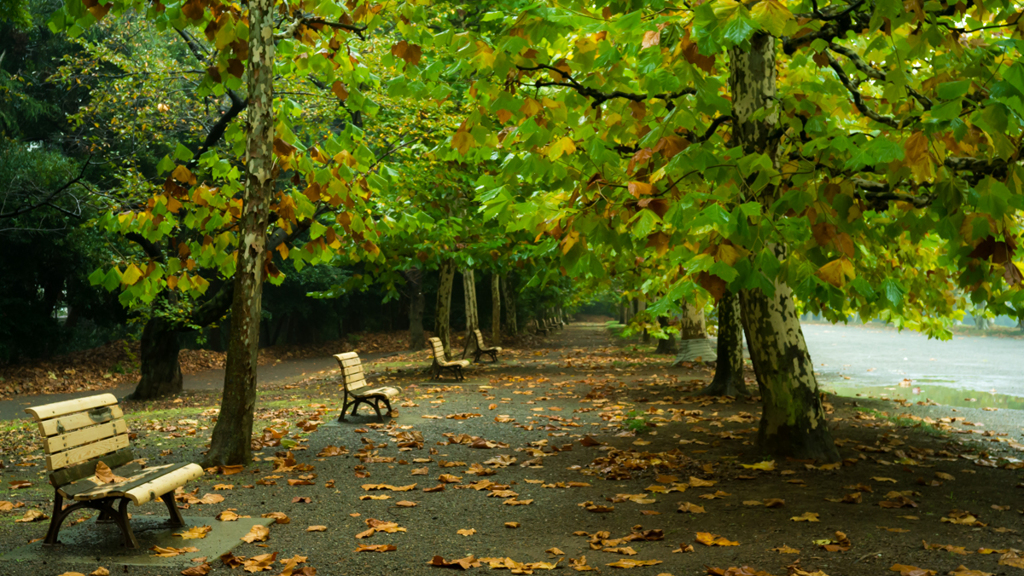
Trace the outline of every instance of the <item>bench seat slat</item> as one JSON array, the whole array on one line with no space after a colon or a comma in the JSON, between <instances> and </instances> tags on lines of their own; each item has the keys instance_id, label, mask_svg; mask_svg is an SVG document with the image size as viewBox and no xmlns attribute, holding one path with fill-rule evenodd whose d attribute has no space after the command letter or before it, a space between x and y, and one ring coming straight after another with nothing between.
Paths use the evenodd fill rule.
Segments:
<instances>
[{"instance_id":1,"label":"bench seat slat","mask_svg":"<svg viewBox=\"0 0 1024 576\"><path fill-rule=\"evenodd\" d=\"M119 483L101 484L94 473L60 487L59 492L67 498L78 500L94 499L100 496L87 494L102 486L124 487L126 483ZM174 465L166 465L149 468L145 468L137 461L133 461L125 465L111 470L114 475L125 478L129 481L140 478L144 475L150 476L154 474L154 471L161 470Z\"/></svg>"},{"instance_id":2,"label":"bench seat slat","mask_svg":"<svg viewBox=\"0 0 1024 576\"><path fill-rule=\"evenodd\" d=\"M74 448L92 442L116 436L127 432L127 425L122 418L117 420L44 439L44 447L47 453L54 453Z\"/></svg>"},{"instance_id":3,"label":"bench seat slat","mask_svg":"<svg viewBox=\"0 0 1024 576\"><path fill-rule=\"evenodd\" d=\"M77 412L81 412L100 407L116 405L118 401L113 394L107 393L94 396L53 403L49 404L27 408L24 410L31 415L38 421L44 420Z\"/></svg>"},{"instance_id":4,"label":"bench seat slat","mask_svg":"<svg viewBox=\"0 0 1024 576\"><path fill-rule=\"evenodd\" d=\"M69 432L82 428L118 419L123 417L123 411L119 406L115 405L109 407L109 411L97 418L96 414L91 415L85 412L44 420L38 423L39 429L42 435L46 437L52 436Z\"/></svg>"},{"instance_id":5,"label":"bench seat slat","mask_svg":"<svg viewBox=\"0 0 1024 576\"><path fill-rule=\"evenodd\" d=\"M182 486L189 481L197 479L205 475L202 467L194 463L189 463L171 472L164 474L145 483L125 491L124 496L130 499L136 504L142 504L156 499L161 495L174 490L179 486Z\"/></svg>"},{"instance_id":6,"label":"bench seat slat","mask_svg":"<svg viewBox=\"0 0 1024 576\"><path fill-rule=\"evenodd\" d=\"M353 394L356 398L382 397L393 398L399 395L401 391L399 388L391 386L380 387L367 389L363 389Z\"/></svg>"},{"instance_id":7,"label":"bench seat slat","mask_svg":"<svg viewBox=\"0 0 1024 576\"><path fill-rule=\"evenodd\" d=\"M82 462L128 447L129 443L129 438L127 434L122 434L117 436L54 454L47 455L47 467L50 472Z\"/></svg>"}]
</instances>

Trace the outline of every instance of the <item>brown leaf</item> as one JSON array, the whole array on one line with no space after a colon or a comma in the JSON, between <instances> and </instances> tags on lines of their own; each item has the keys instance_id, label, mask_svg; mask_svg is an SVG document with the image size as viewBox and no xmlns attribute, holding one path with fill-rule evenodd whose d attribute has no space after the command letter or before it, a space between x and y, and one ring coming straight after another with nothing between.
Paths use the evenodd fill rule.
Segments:
<instances>
[{"instance_id":1,"label":"brown leaf","mask_svg":"<svg viewBox=\"0 0 1024 576\"><path fill-rule=\"evenodd\" d=\"M696 535L696 540L701 543L707 546L738 546L739 542L731 541L721 536L715 534L704 532L698 532Z\"/></svg>"},{"instance_id":2,"label":"brown leaf","mask_svg":"<svg viewBox=\"0 0 1024 576\"><path fill-rule=\"evenodd\" d=\"M660 560L644 560L622 559L606 565L609 566L619 568L631 568L643 566L652 566L664 562Z\"/></svg>"},{"instance_id":3,"label":"brown leaf","mask_svg":"<svg viewBox=\"0 0 1024 576\"><path fill-rule=\"evenodd\" d=\"M689 502L684 502L679 506L678 511L685 513L705 513L704 507L693 504ZM760 504L760 502L757 503Z\"/></svg>"},{"instance_id":4,"label":"brown leaf","mask_svg":"<svg viewBox=\"0 0 1024 576\"><path fill-rule=\"evenodd\" d=\"M156 552L155 556L162 557L174 557L183 554L195 552L199 550L197 547L186 547L182 548L166 547L154 546L150 549Z\"/></svg>"},{"instance_id":5,"label":"brown leaf","mask_svg":"<svg viewBox=\"0 0 1024 576\"><path fill-rule=\"evenodd\" d=\"M460 559L450 560L445 560L441 555L436 555L427 564L432 566L454 568L465 570L480 566L481 562L472 555Z\"/></svg>"},{"instance_id":6,"label":"brown leaf","mask_svg":"<svg viewBox=\"0 0 1024 576\"><path fill-rule=\"evenodd\" d=\"M242 541L249 543L266 541L269 536L269 529L266 527L258 524L253 526L248 533L241 538Z\"/></svg>"},{"instance_id":7,"label":"brown leaf","mask_svg":"<svg viewBox=\"0 0 1024 576\"><path fill-rule=\"evenodd\" d=\"M204 562L202 564L188 568L180 572L184 576L206 576L210 572L212 568L210 564Z\"/></svg>"},{"instance_id":8,"label":"brown leaf","mask_svg":"<svg viewBox=\"0 0 1024 576\"><path fill-rule=\"evenodd\" d=\"M271 512L260 515L264 518L274 518L276 524L286 524L290 523L290 518L285 514L281 512Z\"/></svg>"},{"instance_id":9,"label":"brown leaf","mask_svg":"<svg viewBox=\"0 0 1024 576\"><path fill-rule=\"evenodd\" d=\"M476 529L459 529L458 531L457 529L457 534L465 536L470 536L476 533Z\"/></svg>"},{"instance_id":10,"label":"brown leaf","mask_svg":"<svg viewBox=\"0 0 1024 576\"><path fill-rule=\"evenodd\" d=\"M89 574L89 576L109 576L110 574L109 570L104 567L99 567Z\"/></svg>"},{"instance_id":11,"label":"brown leaf","mask_svg":"<svg viewBox=\"0 0 1024 576\"><path fill-rule=\"evenodd\" d=\"M388 552L397 550L396 546L392 544L361 544L355 550L355 552Z\"/></svg>"},{"instance_id":12,"label":"brown leaf","mask_svg":"<svg viewBox=\"0 0 1024 576\"><path fill-rule=\"evenodd\" d=\"M518 522L505 522L504 525L505 527L513 529L518 528L521 524Z\"/></svg>"},{"instance_id":13,"label":"brown leaf","mask_svg":"<svg viewBox=\"0 0 1024 576\"><path fill-rule=\"evenodd\" d=\"M791 521L798 522L819 522L819 513L810 512L806 512L799 516L795 516L790 518Z\"/></svg>"},{"instance_id":14,"label":"brown leaf","mask_svg":"<svg viewBox=\"0 0 1024 576\"><path fill-rule=\"evenodd\" d=\"M20 523L26 523L38 521L45 520L49 518L46 514L39 510L35 509L30 510L26 511L22 518L15 520L15 522Z\"/></svg>"},{"instance_id":15,"label":"brown leaf","mask_svg":"<svg viewBox=\"0 0 1024 576\"><path fill-rule=\"evenodd\" d=\"M323 525L314 525L307 527L306 531L309 532L323 532L327 530L327 527Z\"/></svg>"},{"instance_id":16,"label":"brown leaf","mask_svg":"<svg viewBox=\"0 0 1024 576\"><path fill-rule=\"evenodd\" d=\"M914 566L898 564L895 564L890 567L890 571L897 572L902 576L934 576L938 573L933 570L924 569Z\"/></svg>"},{"instance_id":17,"label":"brown leaf","mask_svg":"<svg viewBox=\"0 0 1024 576\"><path fill-rule=\"evenodd\" d=\"M110 468L102 460L96 463L95 474L96 479L105 484L122 482L128 479L114 474Z\"/></svg>"}]
</instances>

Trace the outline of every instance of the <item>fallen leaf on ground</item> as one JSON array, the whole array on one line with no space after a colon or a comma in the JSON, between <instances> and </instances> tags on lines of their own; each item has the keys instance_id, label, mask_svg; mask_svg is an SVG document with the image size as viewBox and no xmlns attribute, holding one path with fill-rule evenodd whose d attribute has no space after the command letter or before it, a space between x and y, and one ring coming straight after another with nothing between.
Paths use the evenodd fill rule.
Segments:
<instances>
[{"instance_id":1,"label":"fallen leaf on ground","mask_svg":"<svg viewBox=\"0 0 1024 576\"><path fill-rule=\"evenodd\" d=\"M914 566L899 564L895 564L888 569L894 572L898 572L902 576L934 576L938 573L933 570L924 569Z\"/></svg>"},{"instance_id":2,"label":"fallen leaf on ground","mask_svg":"<svg viewBox=\"0 0 1024 576\"><path fill-rule=\"evenodd\" d=\"M514 529L519 527L521 524L518 522L505 522L504 525L505 527Z\"/></svg>"},{"instance_id":3,"label":"fallen leaf on ground","mask_svg":"<svg viewBox=\"0 0 1024 576\"><path fill-rule=\"evenodd\" d=\"M184 576L205 576L211 571L212 567L209 563L202 563L202 564L188 568L180 572Z\"/></svg>"},{"instance_id":4,"label":"fallen leaf on ground","mask_svg":"<svg viewBox=\"0 0 1024 576\"><path fill-rule=\"evenodd\" d=\"M241 540L249 543L266 541L269 536L269 530L267 527L260 525L254 525L247 534L240 538Z\"/></svg>"},{"instance_id":5,"label":"fallen leaf on ground","mask_svg":"<svg viewBox=\"0 0 1024 576\"><path fill-rule=\"evenodd\" d=\"M89 576L109 576L110 574L109 570L104 567L99 567L89 574Z\"/></svg>"},{"instance_id":6,"label":"fallen leaf on ground","mask_svg":"<svg viewBox=\"0 0 1024 576\"><path fill-rule=\"evenodd\" d=\"M476 529L459 529L458 531L457 529L457 534L465 536L470 536L476 533Z\"/></svg>"},{"instance_id":7,"label":"fallen leaf on ground","mask_svg":"<svg viewBox=\"0 0 1024 576\"><path fill-rule=\"evenodd\" d=\"M323 532L327 530L327 527L323 525L314 525L307 527L306 531L309 532Z\"/></svg>"},{"instance_id":8,"label":"fallen leaf on ground","mask_svg":"<svg viewBox=\"0 0 1024 576\"><path fill-rule=\"evenodd\" d=\"M186 547L182 548L166 547L154 546L149 549L156 552L155 556L162 557L174 557L183 554L195 552L199 550L197 547Z\"/></svg>"},{"instance_id":9,"label":"fallen leaf on ground","mask_svg":"<svg viewBox=\"0 0 1024 576\"><path fill-rule=\"evenodd\" d=\"M706 513L705 508L689 502L684 502L678 507L678 512L687 513Z\"/></svg>"},{"instance_id":10,"label":"fallen leaf on ground","mask_svg":"<svg viewBox=\"0 0 1024 576\"><path fill-rule=\"evenodd\" d=\"M798 522L819 522L819 513L810 512L806 512L799 516L795 516L790 518L791 521Z\"/></svg>"},{"instance_id":11,"label":"fallen leaf on ground","mask_svg":"<svg viewBox=\"0 0 1024 576\"><path fill-rule=\"evenodd\" d=\"M588 501L577 504L581 507L590 512L601 513L605 513L614 511L614 506L598 505L591 501Z\"/></svg>"},{"instance_id":12,"label":"fallen leaf on ground","mask_svg":"<svg viewBox=\"0 0 1024 576\"><path fill-rule=\"evenodd\" d=\"M386 552L398 550L396 546L392 544L376 544L372 545L368 544L358 545L354 552Z\"/></svg>"},{"instance_id":13,"label":"fallen leaf on ground","mask_svg":"<svg viewBox=\"0 0 1024 576\"><path fill-rule=\"evenodd\" d=\"M290 523L290 518L285 514L281 512L271 512L260 515L263 518L274 518L276 524L286 524Z\"/></svg>"},{"instance_id":14,"label":"fallen leaf on ground","mask_svg":"<svg viewBox=\"0 0 1024 576\"><path fill-rule=\"evenodd\" d=\"M731 541L721 536L715 534L704 532L698 532L696 535L696 540L701 543L707 546L738 546L739 542Z\"/></svg>"},{"instance_id":15,"label":"fallen leaf on ground","mask_svg":"<svg viewBox=\"0 0 1024 576\"><path fill-rule=\"evenodd\" d=\"M772 550L777 552L781 554L799 554L800 550L790 547L787 545L782 545L784 546L773 548Z\"/></svg>"},{"instance_id":16,"label":"fallen leaf on ground","mask_svg":"<svg viewBox=\"0 0 1024 576\"><path fill-rule=\"evenodd\" d=\"M243 567L246 572L257 572L270 570L277 556L277 552L255 556L243 561Z\"/></svg>"},{"instance_id":17,"label":"fallen leaf on ground","mask_svg":"<svg viewBox=\"0 0 1024 576\"><path fill-rule=\"evenodd\" d=\"M871 479L875 481L882 482L897 483L897 480L891 478L885 477L872 477Z\"/></svg>"},{"instance_id":18,"label":"fallen leaf on ground","mask_svg":"<svg viewBox=\"0 0 1024 576\"><path fill-rule=\"evenodd\" d=\"M849 550L852 548L852 544L845 533L838 531L835 534L835 538L820 546L825 550L831 552L835 552L839 551L844 552Z\"/></svg>"},{"instance_id":19,"label":"fallen leaf on ground","mask_svg":"<svg viewBox=\"0 0 1024 576\"><path fill-rule=\"evenodd\" d=\"M218 514L215 518L220 521L224 522L231 521L236 521L241 517L233 511L229 510L224 510Z\"/></svg>"},{"instance_id":20,"label":"fallen leaf on ground","mask_svg":"<svg viewBox=\"0 0 1024 576\"><path fill-rule=\"evenodd\" d=\"M408 500L403 500L395 503L395 506L402 507L414 507L418 506L418 502L406 501Z\"/></svg>"},{"instance_id":21,"label":"fallen leaf on ground","mask_svg":"<svg viewBox=\"0 0 1024 576\"><path fill-rule=\"evenodd\" d=\"M209 526L194 526L180 533L174 533L174 536L180 537L184 540L193 539L202 539L213 529Z\"/></svg>"},{"instance_id":22,"label":"fallen leaf on ground","mask_svg":"<svg viewBox=\"0 0 1024 576\"><path fill-rule=\"evenodd\" d=\"M643 566L654 566L663 562L660 560L644 560L622 559L606 565L609 566L619 568L633 568Z\"/></svg>"},{"instance_id":23,"label":"fallen leaf on ground","mask_svg":"<svg viewBox=\"0 0 1024 576\"><path fill-rule=\"evenodd\" d=\"M544 551L550 554L557 555L564 555L565 553L557 547L553 547L546 550Z\"/></svg>"},{"instance_id":24,"label":"fallen leaf on ground","mask_svg":"<svg viewBox=\"0 0 1024 576\"><path fill-rule=\"evenodd\" d=\"M960 565L954 570L948 573L951 576L994 576L993 573L984 572L979 570L975 570L969 569L963 565Z\"/></svg>"},{"instance_id":25,"label":"fallen leaf on ground","mask_svg":"<svg viewBox=\"0 0 1024 576\"><path fill-rule=\"evenodd\" d=\"M762 461L762 462L755 464L750 465L746 464L742 464L743 467L747 469L754 469L766 471L773 471L775 468L775 461Z\"/></svg>"},{"instance_id":26,"label":"fallen leaf on ground","mask_svg":"<svg viewBox=\"0 0 1024 576\"><path fill-rule=\"evenodd\" d=\"M25 507L23 502L18 502L16 503L8 501L0 501L0 512L5 512L10 511L17 508Z\"/></svg>"},{"instance_id":27,"label":"fallen leaf on ground","mask_svg":"<svg viewBox=\"0 0 1024 576\"><path fill-rule=\"evenodd\" d=\"M25 523L39 521L43 520L48 519L47 515L41 511L36 509L27 510L22 517L14 521L20 523Z\"/></svg>"},{"instance_id":28,"label":"fallen leaf on ground","mask_svg":"<svg viewBox=\"0 0 1024 576\"><path fill-rule=\"evenodd\" d=\"M436 555L426 564L439 567L455 568L463 570L467 570L471 568L480 566L481 562L472 555L463 558L451 560L445 560L441 555Z\"/></svg>"}]
</instances>

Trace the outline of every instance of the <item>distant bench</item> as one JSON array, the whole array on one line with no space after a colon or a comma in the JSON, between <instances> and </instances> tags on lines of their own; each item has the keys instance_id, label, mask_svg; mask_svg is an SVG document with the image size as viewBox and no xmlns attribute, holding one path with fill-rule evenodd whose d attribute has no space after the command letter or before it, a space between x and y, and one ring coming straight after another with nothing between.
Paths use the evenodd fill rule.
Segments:
<instances>
[{"instance_id":1,"label":"distant bench","mask_svg":"<svg viewBox=\"0 0 1024 576\"><path fill-rule=\"evenodd\" d=\"M367 384L361 361L357 353L350 352L334 355L341 369L344 394L343 406L338 421L345 421L345 413L348 407L352 407L351 415L356 415L359 403L365 403L373 408L382 423L383 419L379 404L382 400L387 408L387 415L391 417L392 411L390 400L401 394L401 389L393 386L370 388Z\"/></svg>"},{"instance_id":2,"label":"distant bench","mask_svg":"<svg viewBox=\"0 0 1024 576\"><path fill-rule=\"evenodd\" d=\"M432 378L438 379L444 371L451 372L457 380L466 380L462 370L471 363L467 360L448 360L447 356L440 338L433 337L428 339L428 343L431 347L433 359L432 368Z\"/></svg>"},{"instance_id":3,"label":"distant bench","mask_svg":"<svg viewBox=\"0 0 1024 576\"><path fill-rule=\"evenodd\" d=\"M174 500L174 491L187 482L203 476L203 469L195 463L170 464L146 468L135 461L122 411L115 397L109 393L27 408L26 412L34 417L43 438L50 484L55 488L54 509L44 544L56 545L61 524L73 512L81 508L90 508L100 511L98 521L116 523L122 531L125 546L132 549L140 547L130 526L127 506L129 502L140 505L158 498L164 502L170 514L170 523L179 526L186 524ZM115 482L105 482L97 477L97 467L101 462L109 468ZM76 502L64 508L64 498Z\"/></svg>"},{"instance_id":4,"label":"distant bench","mask_svg":"<svg viewBox=\"0 0 1024 576\"><path fill-rule=\"evenodd\" d=\"M493 362L497 362L497 354L502 351L502 347L496 346L487 347L484 342L482 333L479 329L475 329L472 331L476 341L477 347L474 353L474 362L479 362L481 356L485 354L491 356Z\"/></svg>"}]
</instances>

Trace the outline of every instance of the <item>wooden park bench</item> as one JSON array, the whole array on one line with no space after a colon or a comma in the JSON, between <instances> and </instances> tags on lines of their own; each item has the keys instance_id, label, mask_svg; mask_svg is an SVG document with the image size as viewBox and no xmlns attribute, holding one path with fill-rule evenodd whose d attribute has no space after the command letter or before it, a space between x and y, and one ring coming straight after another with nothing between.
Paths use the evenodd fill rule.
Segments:
<instances>
[{"instance_id":1,"label":"wooden park bench","mask_svg":"<svg viewBox=\"0 0 1024 576\"><path fill-rule=\"evenodd\" d=\"M383 419L379 404L382 400L387 408L387 415L391 417L392 411L390 400L401 393L401 389L393 386L370 388L367 384L361 362L357 353L352 352L333 355L339 363L342 374L342 383L344 391L344 399L339 421L345 421L345 414L348 407L352 406L351 415L356 415L360 403L365 403L373 408L382 423Z\"/></svg>"},{"instance_id":2,"label":"wooden park bench","mask_svg":"<svg viewBox=\"0 0 1024 576\"><path fill-rule=\"evenodd\" d=\"M58 534L62 523L71 513L83 507L100 511L98 522L116 522L123 534L125 547L138 548L138 543L130 526L127 508L129 502L139 505L159 498L164 502L170 514L169 523L183 527L184 521L174 499L175 489L203 475L203 469L195 463L170 464L146 468L135 461L122 411L113 395L108 393L28 408L24 411L36 418L43 441L50 484L55 488L54 508L44 545L58 545ZM75 503L64 507L65 498Z\"/></svg>"},{"instance_id":3,"label":"wooden park bench","mask_svg":"<svg viewBox=\"0 0 1024 576\"><path fill-rule=\"evenodd\" d=\"M535 333L543 335L547 335L548 330L542 322L541 319L534 319L533 321Z\"/></svg>"},{"instance_id":4,"label":"wooden park bench","mask_svg":"<svg viewBox=\"0 0 1024 576\"><path fill-rule=\"evenodd\" d=\"M481 356L488 355L491 357L493 362L496 362L498 353L502 351L502 348L497 346L487 347L484 342L482 333L479 329L475 329L472 331L476 342L476 349L474 352L474 362L479 362Z\"/></svg>"},{"instance_id":5,"label":"wooden park bench","mask_svg":"<svg viewBox=\"0 0 1024 576\"><path fill-rule=\"evenodd\" d=\"M436 379L440 378L442 372L447 371L451 372L457 380L466 380L462 370L471 363L467 360L449 360L446 355L440 338L432 337L427 340L431 348L433 358L432 369L432 378Z\"/></svg>"}]
</instances>

